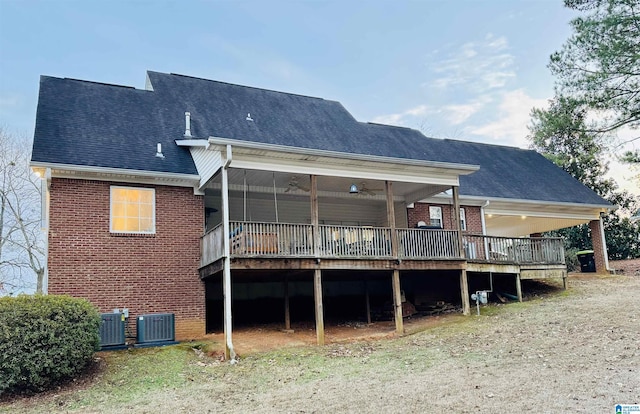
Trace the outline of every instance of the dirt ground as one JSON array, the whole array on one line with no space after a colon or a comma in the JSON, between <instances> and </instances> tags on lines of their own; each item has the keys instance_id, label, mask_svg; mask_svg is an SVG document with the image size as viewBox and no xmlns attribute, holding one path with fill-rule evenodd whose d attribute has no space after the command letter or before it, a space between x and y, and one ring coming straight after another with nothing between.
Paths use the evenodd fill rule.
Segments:
<instances>
[{"instance_id":1,"label":"dirt ground","mask_svg":"<svg viewBox=\"0 0 640 414\"><path fill-rule=\"evenodd\" d=\"M285 371L266 391L237 384L233 391L247 397L201 401L213 412L294 412L298 413L347 412L387 412L391 413L452 412L458 413L545 412L613 413L615 404L640 404L640 274L636 262L625 265L624 274L634 276L607 276L575 274L569 278L569 292L534 295L520 310L483 317L472 316L471 322L462 322L452 334L445 323L460 316L445 316L428 320L435 328L396 340L397 356L389 354L389 359L398 358L405 365L398 368L372 369L361 374L338 372L323 379L283 386L279 382L292 373ZM425 346L431 350L431 360L418 362L411 358L411 353L422 354ZM367 352L348 352L347 358L356 358L367 364ZM328 345L328 352L341 355L342 344ZM304 338L311 343L315 339L311 329ZM476 323L476 329L469 330L468 323Z\"/></svg>"},{"instance_id":2,"label":"dirt ground","mask_svg":"<svg viewBox=\"0 0 640 414\"><path fill-rule=\"evenodd\" d=\"M632 259L634 260L614 261L610 261L610 267L615 274L619 274L631 276L640 276L640 259Z\"/></svg>"},{"instance_id":3,"label":"dirt ground","mask_svg":"<svg viewBox=\"0 0 640 414\"><path fill-rule=\"evenodd\" d=\"M292 331L285 332L282 324L261 325L253 327L243 327L233 332L235 349L240 356L291 346L316 345L316 337L315 326L313 322L292 323ZM325 328L325 340L326 344L346 343L356 340L371 340L395 337L395 323L391 321L382 321L369 324L358 322L346 322L339 324L328 324ZM451 322L461 315L449 313L443 315L428 317L414 317L405 319L404 324L405 331L409 334ZM610 267L616 275L640 276L640 259L621 261L610 261ZM548 286L536 282L530 283L523 281L523 294L525 300L535 299L554 290L554 285ZM222 332L206 336L220 343L224 343ZM569 276L580 278L589 274L576 273ZM219 352L224 352L222 347ZM477 312L474 307L472 311Z\"/></svg>"}]
</instances>

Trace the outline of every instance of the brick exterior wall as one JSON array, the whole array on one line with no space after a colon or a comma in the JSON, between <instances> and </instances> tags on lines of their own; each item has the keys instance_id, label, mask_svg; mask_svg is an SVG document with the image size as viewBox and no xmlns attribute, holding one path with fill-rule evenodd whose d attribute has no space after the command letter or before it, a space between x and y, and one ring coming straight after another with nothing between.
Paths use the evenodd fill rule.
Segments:
<instances>
[{"instance_id":1,"label":"brick exterior wall","mask_svg":"<svg viewBox=\"0 0 640 414\"><path fill-rule=\"evenodd\" d=\"M200 239L204 226L203 197L194 195L193 188L134 185L96 181L54 178L51 182L50 207L49 257L48 261L49 293L87 298L103 312L110 312L115 308L129 308L129 331L135 336L135 323L137 315L149 313L174 313L176 317L176 339L183 340L201 337L205 334L205 300L204 283L199 279ZM156 233L152 235L116 235L110 233L110 185L155 188L156 204Z\"/></svg>"},{"instance_id":2,"label":"brick exterior wall","mask_svg":"<svg viewBox=\"0 0 640 414\"><path fill-rule=\"evenodd\" d=\"M436 206L441 207L443 219L443 229L453 229L452 212L452 206L447 204L438 204L414 203L414 208L408 208L407 211L409 228L416 228L418 221L424 221L428 226L430 221L429 210L429 206ZM465 211L465 215L467 227L466 233L481 234L482 232L481 207L476 206L461 206Z\"/></svg>"},{"instance_id":3,"label":"brick exterior wall","mask_svg":"<svg viewBox=\"0 0 640 414\"><path fill-rule=\"evenodd\" d=\"M591 237L593 248L595 265L597 273L606 273L607 271L605 263L605 248L601 235L601 220L593 220L589 222L589 226L591 233Z\"/></svg>"}]
</instances>

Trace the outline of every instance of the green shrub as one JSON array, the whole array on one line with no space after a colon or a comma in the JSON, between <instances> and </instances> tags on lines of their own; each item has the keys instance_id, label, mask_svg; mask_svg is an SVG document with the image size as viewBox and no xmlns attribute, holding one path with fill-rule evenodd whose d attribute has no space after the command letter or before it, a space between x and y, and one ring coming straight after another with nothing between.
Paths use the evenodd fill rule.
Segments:
<instances>
[{"instance_id":1,"label":"green shrub","mask_svg":"<svg viewBox=\"0 0 640 414\"><path fill-rule=\"evenodd\" d=\"M63 380L71 378L83 370L92 359L94 352L99 349L99 329L101 321L100 316L95 307L86 300L65 296L22 295L15 297L0 297L0 394L32 392L45 390Z\"/></svg>"},{"instance_id":2,"label":"green shrub","mask_svg":"<svg viewBox=\"0 0 640 414\"><path fill-rule=\"evenodd\" d=\"M577 256L579 249L575 248L570 248L565 250L565 261L567 268L567 272L575 272L580 271L580 263Z\"/></svg>"}]
</instances>

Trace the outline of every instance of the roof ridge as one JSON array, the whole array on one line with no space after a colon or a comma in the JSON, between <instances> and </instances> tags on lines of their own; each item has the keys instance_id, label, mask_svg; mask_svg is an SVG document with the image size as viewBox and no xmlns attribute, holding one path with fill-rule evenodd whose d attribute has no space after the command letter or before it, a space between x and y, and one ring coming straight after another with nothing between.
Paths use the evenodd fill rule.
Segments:
<instances>
[{"instance_id":1,"label":"roof ridge","mask_svg":"<svg viewBox=\"0 0 640 414\"><path fill-rule=\"evenodd\" d=\"M337 102L318 97L307 95L293 93L275 90L273 89L263 88L222 81L194 76L181 74L172 72L168 73L152 71L148 71L148 73L155 73L163 75L176 76L198 80L239 87L258 90L262 91L271 92L288 95L320 100L327 102Z\"/></svg>"},{"instance_id":2,"label":"roof ridge","mask_svg":"<svg viewBox=\"0 0 640 414\"><path fill-rule=\"evenodd\" d=\"M117 87L136 90L136 89L138 89L133 86L115 84L103 82L92 81L74 78L69 78L67 77L63 78L51 77L54 78L68 80L86 83L88 83L106 86Z\"/></svg>"},{"instance_id":3,"label":"roof ridge","mask_svg":"<svg viewBox=\"0 0 640 414\"><path fill-rule=\"evenodd\" d=\"M409 127L394 125L379 123L367 121L366 124L372 125L375 126L381 126L393 128L405 129L409 130L418 131L414 129Z\"/></svg>"},{"instance_id":4,"label":"roof ridge","mask_svg":"<svg viewBox=\"0 0 640 414\"><path fill-rule=\"evenodd\" d=\"M487 143L475 141L463 140L461 139L443 138L444 141L449 141L480 145L485 146L489 146L494 147L511 149L525 151L529 151L538 152L534 150L526 148L522 148L514 146L508 145L491 143Z\"/></svg>"}]
</instances>

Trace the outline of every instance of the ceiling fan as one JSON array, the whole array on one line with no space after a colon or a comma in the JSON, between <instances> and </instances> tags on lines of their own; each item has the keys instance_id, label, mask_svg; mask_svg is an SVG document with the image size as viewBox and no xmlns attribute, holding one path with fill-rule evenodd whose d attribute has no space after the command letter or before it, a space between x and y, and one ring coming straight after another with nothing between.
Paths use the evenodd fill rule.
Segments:
<instances>
[{"instance_id":1,"label":"ceiling fan","mask_svg":"<svg viewBox=\"0 0 640 414\"><path fill-rule=\"evenodd\" d=\"M376 196L378 191L382 191L385 189L379 188L368 188L366 183L362 182L360 186L358 188L358 194L364 194L372 196Z\"/></svg>"},{"instance_id":2,"label":"ceiling fan","mask_svg":"<svg viewBox=\"0 0 640 414\"><path fill-rule=\"evenodd\" d=\"M310 188L302 184L298 181L298 177L294 176L292 176L290 182L289 180L288 186L285 190L285 193L288 192L297 190L301 190L305 192L309 192Z\"/></svg>"}]
</instances>

